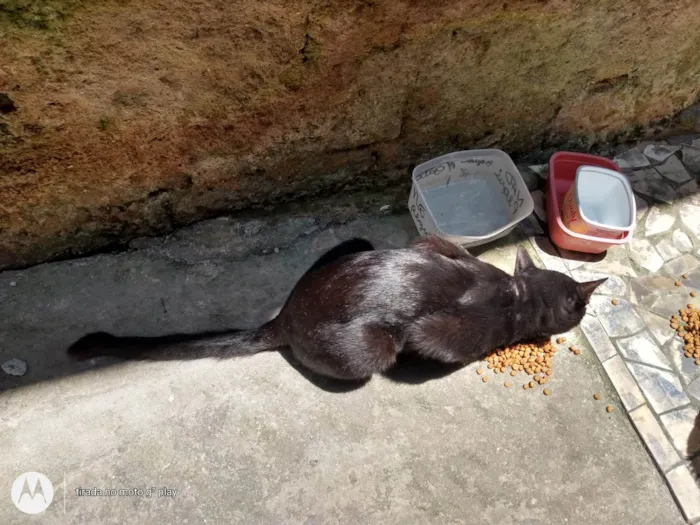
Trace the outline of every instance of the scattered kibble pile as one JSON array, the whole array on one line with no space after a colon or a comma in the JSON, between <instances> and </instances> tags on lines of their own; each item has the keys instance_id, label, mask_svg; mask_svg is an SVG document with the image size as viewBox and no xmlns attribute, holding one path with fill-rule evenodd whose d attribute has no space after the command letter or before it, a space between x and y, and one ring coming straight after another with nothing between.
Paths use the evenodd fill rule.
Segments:
<instances>
[{"instance_id":1,"label":"scattered kibble pile","mask_svg":"<svg viewBox=\"0 0 700 525\"><path fill-rule=\"evenodd\" d=\"M533 380L523 385L523 389L534 388L536 383L543 385L547 382L552 373L552 356L558 351L550 341L534 344L520 344L495 351L486 357L487 367L493 370L496 374L509 372L510 376L515 376L520 370L533 378ZM503 386L510 387L512 383L506 382ZM476 373L484 373L480 369Z\"/></svg>"},{"instance_id":2,"label":"scattered kibble pile","mask_svg":"<svg viewBox=\"0 0 700 525\"><path fill-rule=\"evenodd\" d=\"M696 309L692 304L688 304L686 308L679 310L679 314L671 316L671 328L677 331L678 335L683 339L685 355L688 358L695 358L695 365L700 365L700 310Z\"/></svg>"},{"instance_id":3,"label":"scattered kibble pile","mask_svg":"<svg viewBox=\"0 0 700 525\"><path fill-rule=\"evenodd\" d=\"M532 377L532 380L523 384L523 389L535 388L536 384L545 385L552 374L552 357L558 350L550 340L538 343L520 344L495 351L486 356L487 368L493 370L495 374L506 373L513 377L521 371ZM580 355L581 350L571 345L568 349L575 355ZM557 345L566 342L565 338L561 337L556 340ZM507 388L513 385L507 380L503 385ZM483 375L484 371L478 368L477 375ZM545 395L550 395L550 389L545 389ZM484 376L481 381L486 382L489 380Z\"/></svg>"},{"instance_id":4,"label":"scattered kibble pile","mask_svg":"<svg viewBox=\"0 0 700 525\"><path fill-rule=\"evenodd\" d=\"M552 357L558 351L550 339L539 343L521 344L497 350L486 356L487 367L497 373L509 373L513 378L520 371L532 377L530 381L523 384L523 389L527 390L535 388L536 384L545 385L552 374ZM576 355L580 355L581 350L571 345L569 350ZM565 338L561 337L556 340L557 345L565 342ZM506 381L503 385L507 388L512 386L511 381ZM551 391L545 387L543 395L550 395ZM483 375L484 371L478 368L477 375ZM485 375L481 381L487 382Z\"/></svg>"},{"instance_id":5,"label":"scattered kibble pile","mask_svg":"<svg viewBox=\"0 0 700 525\"><path fill-rule=\"evenodd\" d=\"M535 389L536 384L545 385L549 380L552 374L552 358L557 352L556 346L550 339L539 343L519 344L494 351L486 357L487 368L498 374L503 374L507 373L511 376L515 376L521 371L533 378L521 386L525 390ZM476 372L485 384L489 380L483 369L479 368ZM581 350L572 344L569 349L572 354L581 355ZM561 345L567 341L563 336L556 339L556 344ZM545 387L542 392L546 397L552 394L550 389ZM509 389L512 385L512 381L504 381L504 386ZM613 412L613 406L606 406L606 412ZM597 393L593 395L595 400L600 400L601 396ZM697 347L700 348L700 341Z\"/></svg>"}]
</instances>

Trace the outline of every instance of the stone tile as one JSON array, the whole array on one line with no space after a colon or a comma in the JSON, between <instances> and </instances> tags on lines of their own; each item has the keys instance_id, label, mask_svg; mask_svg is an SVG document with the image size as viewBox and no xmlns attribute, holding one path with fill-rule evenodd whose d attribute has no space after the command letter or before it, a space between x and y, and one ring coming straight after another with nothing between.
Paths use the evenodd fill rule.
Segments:
<instances>
[{"instance_id":1,"label":"stone tile","mask_svg":"<svg viewBox=\"0 0 700 525\"><path fill-rule=\"evenodd\" d=\"M691 406L679 410L661 415L660 419L667 431L676 449L686 458L691 457L700 450L700 442L695 439L690 439L699 411Z\"/></svg>"},{"instance_id":2,"label":"stone tile","mask_svg":"<svg viewBox=\"0 0 700 525\"><path fill-rule=\"evenodd\" d=\"M658 314L664 317L669 317L674 314L677 313L680 308L684 308L686 304L692 304L697 307L700 307L700 297L693 298L689 296L689 292L680 287L675 292L671 293L668 292L659 294L659 296L649 309Z\"/></svg>"},{"instance_id":3,"label":"stone tile","mask_svg":"<svg viewBox=\"0 0 700 525\"><path fill-rule=\"evenodd\" d=\"M656 206L652 206L646 219L645 226L645 230L646 236L649 236L663 233L671 229L675 221L675 216L663 212Z\"/></svg>"},{"instance_id":4,"label":"stone tile","mask_svg":"<svg viewBox=\"0 0 700 525\"><path fill-rule=\"evenodd\" d=\"M692 145L693 140L698 138L698 134L683 134L670 137L665 140L671 145Z\"/></svg>"},{"instance_id":5,"label":"stone tile","mask_svg":"<svg viewBox=\"0 0 700 525\"><path fill-rule=\"evenodd\" d=\"M689 204L685 204L681 206L680 215L681 220L684 226L695 236L696 240L700 240L700 207Z\"/></svg>"},{"instance_id":6,"label":"stone tile","mask_svg":"<svg viewBox=\"0 0 700 525\"><path fill-rule=\"evenodd\" d=\"M646 288L654 291L669 292L673 292L678 291L674 284L676 279L660 275L648 275L643 277L635 279L635 281Z\"/></svg>"},{"instance_id":7,"label":"stone tile","mask_svg":"<svg viewBox=\"0 0 700 525\"><path fill-rule=\"evenodd\" d=\"M685 383L692 383L694 379L700 375L700 367L694 364L694 359L684 357L683 342L677 337L672 340L667 349L667 354L670 358L677 372ZM691 395L691 393L686 386L686 393Z\"/></svg>"},{"instance_id":8,"label":"stone tile","mask_svg":"<svg viewBox=\"0 0 700 525\"><path fill-rule=\"evenodd\" d=\"M578 260L574 259L564 259L564 261L567 267L570 271L576 270L584 266L585 265L585 261Z\"/></svg>"},{"instance_id":9,"label":"stone tile","mask_svg":"<svg viewBox=\"0 0 700 525\"><path fill-rule=\"evenodd\" d=\"M689 383L686 388L686 393L692 398L696 401L700 402L700 378L698 378ZM690 362L692 359L683 358ZM697 367L699 365L694 365L694 360L693 362L692 362L693 366Z\"/></svg>"},{"instance_id":10,"label":"stone tile","mask_svg":"<svg viewBox=\"0 0 700 525\"><path fill-rule=\"evenodd\" d=\"M544 180L546 180L548 176L549 166L548 164L544 164L540 165L534 165L528 166L529 169L538 175Z\"/></svg>"},{"instance_id":11,"label":"stone tile","mask_svg":"<svg viewBox=\"0 0 700 525\"><path fill-rule=\"evenodd\" d=\"M642 439L662 472L665 472L674 465L680 461L680 457L669 441L653 414L645 404L629 413L630 417Z\"/></svg>"},{"instance_id":12,"label":"stone tile","mask_svg":"<svg viewBox=\"0 0 700 525\"><path fill-rule=\"evenodd\" d=\"M672 187L667 184L666 182L657 180L643 180L632 183L634 191L656 200L672 205L676 197L676 194Z\"/></svg>"},{"instance_id":13,"label":"stone tile","mask_svg":"<svg viewBox=\"0 0 700 525\"><path fill-rule=\"evenodd\" d=\"M629 247L632 260L641 267L651 272L656 272L661 269L664 263L663 259L649 241L641 239L634 239L629 243Z\"/></svg>"},{"instance_id":14,"label":"stone tile","mask_svg":"<svg viewBox=\"0 0 700 525\"><path fill-rule=\"evenodd\" d=\"M692 146L684 145L682 148L682 161L685 166L690 170L696 173L700 173L700 141L694 141Z\"/></svg>"},{"instance_id":15,"label":"stone tile","mask_svg":"<svg viewBox=\"0 0 700 525\"><path fill-rule=\"evenodd\" d=\"M592 263L600 259L600 254L589 254L581 252L575 252L557 247L558 252L567 265L571 264L574 267L571 269L576 269L582 265ZM606 257L608 254L605 254Z\"/></svg>"},{"instance_id":16,"label":"stone tile","mask_svg":"<svg viewBox=\"0 0 700 525\"><path fill-rule=\"evenodd\" d=\"M700 267L700 262L693 255L686 254L664 265L664 271L673 278L680 277L682 274L691 272Z\"/></svg>"},{"instance_id":17,"label":"stone tile","mask_svg":"<svg viewBox=\"0 0 700 525\"><path fill-rule=\"evenodd\" d=\"M644 404L644 398L642 393L629 371L626 367L624 362L620 356L615 356L602 363L625 408L629 411Z\"/></svg>"},{"instance_id":18,"label":"stone tile","mask_svg":"<svg viewBox=\"0 0 700 525\"><path fill-rule=\"evenodd\" d=\"M640 309L638 312L644 321L647 327L656 341L661 346L665 345L674 335L675 332L670 327L669 319L657 315Z\"/></svg>"},{"instance_id":19,"label":"stone tile","mask_svg":"<svg viewBox=\"0 0 700 525\"><path fill-rule=\"evenodd\" d=\"M636 306L651 307L660 295L659 291L648 287L635 280L630 283L630 303Z\"/></svg>"},{"instance_id":20,"label":"stone tile","mask_svg":"<svg viewBox=\"0 0 700 525\"><path fill-rule=\"evenodd\" d=\"M630 285L631 292L630 299L633 304L647 308L651 308L659 299L663 295L669 293L678 293L678 289L674 284L675 280L668 277L657 275L647 275L647 276L633 280Z\"/></svg>"},{"instance_id":21,"label":"stone tile","mask_svg":"<svg viewBox=\"0 0 700 525\"><path fill-rule=\"evenodd\" d=\"M648 209L648 203L642 198L636 194L634 196L635 200L636 212L636 218L637 222L641 222L642 219L645 213Z\"/></svg>"},{"instance_id":22,"label":"stone tile","mask_svg":"<svg viewBox=\"0 0 700 525\"><path fill-rule=\"evenodd\" d=\"M692 271L694 272L689 272L688 279L682 279L683 286L691 289L700 291L700 271Z\"/></svg>"},{"instance_id":23,"label":"stone tile","mask_svg":"<svg viewBox=\"0 0 700 525\"><path fill-rule=\"evenodd\" d=\"M692 243L690 239L687 234L682 231L677 229L673 233L672 239L675 247L682 253L687 253L692 251Z\"/></svg>"},{"instance_id":24,"label":"stone tile","mask_svg":"<svg viewBox=\"0 0 700 525\"><path fill-rule=\"evenodd\" d=\"M517 252L517 244L509 244L493 249L489 249L478 255L478 259L482 261L493 265L505 272L511 274L513 273L515 259Z\"/></svg>"},{"instance_id":25,"label":"stone tile","mask_svg":"<svg viewBox=\"0 0 700 525\"><path fill-rule=\"evenodd\" d=\"M683 515L687 521L692 522L700 518L700 488L694 479L693 475L687 465L681 465L666 474L666 478L676 499L680 505Z\"/></svg>"},{"instance_id":26,"label":"stone tile","mask_svg":"<svg viewBox=\"0 0 700 525\"><path fill-rule=\"evenodd\" d=\"M614 158L613 160L620 169L635 169L650 166L650 162L643 154L643 153L635 149L631 149Z\"/></svg>"},{"instance_id":27,"label":"stone tile","mask_svg":"<svg viewBox=\"0 0 700 525\"><path fill-rule=\"evenodd\" d=\"M571 272L574 279L579 282L583 282L597 280L607 277L607 281L596 290L595 294L613 295L619 297L624 296L626 292L627 286L624 280L618 276L576 269Z\"/></svg>"},{"instance_id":28,"label":"stone tile","mask_svg":"<svg viewBox=\"0 0 700 525\"><path fill-rule=\"evenodd\" d=\"M555 248L547 237L534 237L530 239L533 246L544 265L546 269L560 272L568 275L568 271L566 266L560 257L553 255L557 253Z\"/></svg>"},{"instance_id":29,"label":"stone tile","mask_svg":"<svg viewBox=\"0 0 700 525\"><path fill-rule=\"evenodd\" d=\"M531 192L531 196L534 202L534 212L537 217L542 221L547 223L547 217L545 205L545 193L539 189L535 191Z\"/></svg>"},{"instance_id":30,"label":"stone tile","mask_svg":"<svg viewBox=\"0 0 700 525\"><path fill-rule=\"evenodd\" d=\"M557 247L556 246L557 256L562 265L567 269L567 274L570 270L578 268L583 265L584 265L589 254L574 252L564 249Z\"/></svg>"},{"instance_id":31,"label":"stone tile","mask_svg":"<svg viewBox=\"0 0 700 525\"><path fill-rule=\"evenodd\" d=\"M682 254L673 244L669 239L663 239L656 244L656 249L657 251L665 261L669 261L678 257Z\"/></svg>"},{"instance_id":32,"label":"stone tile","mask_svg":"<svg viewBox=\"0 0 700 525\"><path fill-rule=\"evenodd\" d=\"M627 362L627 365L638 385L643 392L650 406L657 414L671 410L689 404L690 400L684 392L682 385L679 379L674 373L661 370L640 364Z\"/></svg>"},{"instance_id":33,"label":"stone tile","mask_svg":"<svg viewBox=\"0 0 700 525\"><path fill-rule=\"evenodd\" d=\"M666 357L661 351L655 340L647 332L643 332L634 336L617 340L615 343L620 351L620 354L627 359L637 361L668 370L672 370L671 364Z\"/></svg>"},{"instance_id":34,"label":"stone tile","mask_svg":"<svg viewBox=\"0 0 700 525\"><path fill-rule=\"evenodd\" d=\"M628 253L624 246L614 246L609 249L603 260L587 260L583 266L586 271L597 272L609 275L615 275L625 277L637 277L637 273L632 267L630 258Z\"/></svg>"},{"instance_id":35,"label":"stone tile","mask_svg":"<svg viewBox=\"0 0 700 525\"><path fill-rule=\"evenodd\" d=\"M599 321L591 315L585 315L581 322L580 326L600 361L603 362L617 355L615 348L611 341L605 332Z\"/></svg>"},{"instance_id":36,"label":"stone tile","mask_svg":"<svg viewBox=\"0 0 700 525\"><path fill-rule=\"evenodd\" d=\"M688 181L692 178L678 157L674 155L670 157L662 164L656 167L657 170L661 175L670 180L677 183L683 183Z\"/></svg>"},{"instance_id":37,"label":"stone tile","mask_svg":"<svg viewBox=\"0 0 700 525\"><path fill-rule=\"evenodd\" d=\"M630 182L649 181L663 181L663 177L652 167L648 167L650 168L640 169L626 175Z\"/></svg>"},{"instance_id":38,"label":"stone tile","mask_svg":"<svg viewBox=\"0 0 700 525\"><path fill-rule=\"evenodd\" d=\"M691 198L694 197L700 192L700 186L696 180L693 180L685 184L684 184L677 189L677 194L680 199L684 199L687 197L691 197L690 201L694 200Z\"/></svg>"},{"instance_id":39,"label":"stone tile","mask_svg":"<svg viewBox=\"0 0 700 525\"><path fill-rule=\"evenodd\" d=\"M605 296L592 296L590 303L590 307L609 336L614 337L630 336L642 330L645 327L643 321L628 301L620 299L618 305L612 305L610 298Z\"/></svg>"},{"instance_id":40,"label":"stone tile","mask_svg":"<svg viewBox=\"0 0 700 525\"><path fill-rule=\"evenodd\" d=\"M663 162L676 152L682 148L679 146L674 146L659 144L650 144L644 148L643 153L650 161L659 163Z\"/></svg>"}]
</instances>

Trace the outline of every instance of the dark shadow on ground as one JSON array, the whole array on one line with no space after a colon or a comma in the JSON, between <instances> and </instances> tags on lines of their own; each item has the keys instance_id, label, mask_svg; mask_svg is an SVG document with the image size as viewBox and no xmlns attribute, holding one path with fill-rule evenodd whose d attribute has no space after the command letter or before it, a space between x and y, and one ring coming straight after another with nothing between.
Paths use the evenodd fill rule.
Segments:
<instances>
[{"instance_id":1,"label":"dark shadow on ground","mask_svg":"<svg viewBox=\"0 0 700 525\"><path fill-rule=\"evenodd\" d=\"M467 364L444 363L431 359L425 358L410 352L402 352L398 357L396 364L381 375L397 383L416 384L421 384L431 380L440 379L464 368Z\"/></svg>"},{"instance_id":2,"label":"dark shadow on ground","mask_svg":"<svg viewBox=\"0 0 700 525\"><path fill-rule=\"evenodd\" d=\"M592 254L580 252L575 252L556 247L550 242L548 237L537 237L536 240L537 246L545 253L551 256L566 260L589 262L599 262L606 258L607 251L599 254Z\"/></svg>"},{"instance_id":3,"label":"dark shadow on ground","mask_svg":"<svg viewBox=\"0 0 700 525\"><path fill-rule=\"evenodd\" d=\"M372 378L356 381L334 379L317 374L300 364L292 354L291 349L283 349L278 352L287 362L291 366L313 385L329 393L345 393L359 389L365 386Z\"/></svg>"},{"instance_id":4,"label":"dark shadow on ground","mask_svg":"<svg viewBox=\"0 0 700 525\"><path fill-rule=\"evenodd\" d=\"M418 385L429 381L443 378L464 368L466 364L447 364L434 360L421 357L411 353L401 353L395 365L381 375L393 382ZM359 389L368 384L371 378L359 381L338 380L319 375L305 367L296 360L289 349L279 350L280 355L307 380L318 388L331 393L345 393Z\"/></svg>"}]
</instances>

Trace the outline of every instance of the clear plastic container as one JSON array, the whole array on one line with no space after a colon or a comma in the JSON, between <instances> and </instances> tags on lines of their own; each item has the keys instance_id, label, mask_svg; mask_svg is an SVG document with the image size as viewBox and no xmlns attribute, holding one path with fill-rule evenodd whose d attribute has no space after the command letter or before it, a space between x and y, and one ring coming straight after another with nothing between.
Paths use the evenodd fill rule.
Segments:
<instances>
[{"instance_id":1,"label":"clear plastic container","mask_svg":"<svg viewBox=\"0 0 700 525\"><path fill-rule=\"evenodd\" d=\"M413 184L409 200L409 210L421 235L435 234L466 247L484 244L505 236L513 230L517 224L531 214L534 208L534 203L523 179L512 160L504 151L493 149L454 152L428 161L413 169Z\"/></svg>"},{"instance_id":2,"label":"clear plastic container","mask_svg":"<svg viewBox=\"0 0 700 525\"><path fill-rule=\"evenodd\" d=\"M575 182L565 195L563 202L563 220L568 229L577 233L602 237L615 238L627 231L631 231L635 228L636 207L633 193L628 181L623 175L616 171L596 166L580 166L577 170Z\"/></svg>"}]
</instances>

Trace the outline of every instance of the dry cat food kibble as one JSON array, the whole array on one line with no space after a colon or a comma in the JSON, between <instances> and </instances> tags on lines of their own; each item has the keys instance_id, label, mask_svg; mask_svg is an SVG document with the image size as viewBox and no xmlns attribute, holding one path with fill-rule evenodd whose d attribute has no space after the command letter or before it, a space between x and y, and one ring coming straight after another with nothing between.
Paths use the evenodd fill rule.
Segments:
<instances>
[{"instance_id":1,"label":"dry cat food kibble","mask_svg":"<svg viewBox=\"0 0 700 525\"><path fill-rule=\"evenodd\" d=\"M484 376L482 379L482 380L484 383L488 382L488 376Z\"/></svg>"},{"instance_id":2,"label":"dry cat food kibble","mask_svg":"<svg viewBox=\"0 0 700 525\"><path fill-rule=\"evenodd\" d=\"M482 375L484 373L482 369L477 369L476 373L479 375Z\"/></svg>"},{"instance_id":3,"label":"dry cat food kibble","mask_svg":"<svg viewBox=\"0 0 700 525\"><path fill-rule=\"evenodd\" d=\"M601 396L598 394L594 394L593 396L595 400L600 400Z\"/></svg>"},{"instance_id":4,"label":"dry cat food kibble","mask_svg":"<svg viewBox=\"0 0 700 525\"><path fill-rule=\"evenodd\" d=\"M690 294L691 297L696 297L697 295L698 294L694 291L691 291Z\"/></svg>"},{"instance_id":5,"label":"dry cat food kibble","mask_svg":"<svg viewBox=\"0 0 700 525\"><path fill-rule=\"evenodd\" d=\"M688 279L689 278L689 274L686 273L682 275L683 280L684 279Z\"/></svg>"},{"instance_id":6,"label":"dry cat food kibble","mask_svg":"<svg viewBox=\"0 0 700 525\"><path fill-rule=\"evenodd\" d=\"M536 384L545 385L549 380L552 373L552 358L557 351L551 340L537 343L519 344L494 351L486 357L487 367L497 374L507 373L514 378L520 371L532 377L532 381L525 383L523 389L535 388Z\"/></svg>"},{"instance_id":7,"label":"dry cat food kibble","mask_svg":"<svg viewBox=\"0 0 700 525\"><path fill-rule=\"evenodd\" d=\"M559 337L558 339L557 337L557 341L556 339L557 344L561 344L565 342L567 340L563 337Z\"/></svg>"},{"instance_id":8,"label":"dry cat food kibble","mask_svg":"<svg viewBox=\"0 0 700 525\"><path fill-rule=\"evenodd\" d=\"M674 314L671 318L671 328L674 329L684 342L684 353L685 357L694 359L696 365L700 365L700 310L696 309L692 304L688 304L686 308L679 310L679 314Z\"/></svg>"},{"instance_id":9,"label":"dry cat food kibble","mask_svg":"<svg viewBox=\"0 0 700 525\"><path fill-rule=\"evenodd\" d=\"M610 413L614 410L614 407L610 405L609 404L606 408L606 410L609 414Z\"/></svg>"},{"instance_id":10,"label":"dry cat food kibble","mask_svg":"<svg viewBox=\"0 0 700 525\"><path fill-rule=\"evenodd\" d=\"M679 281L677 281L673 284L678 287L681 286L681 282Z\"/></svg>"},{"instance_id":11,"label":"dry cat food kibble","mask_svg":"<svg viewBox=\"0 0 700 525\"><path fill-rule=\"evenodd\" d=\"M550 395L551 391L547 388L546 387L543 391L544 395Z\"/></svg>"},{"instance_id":12,"label":"dry cat food kibble","mask_svg":"<svg viewBox=\"0 0 700 525\"><path fill-rule=\"evenodd\" d=\"M619 304L619 300L618 299L614 299L610 302L615 306L617 306Z\"/></svg>"}]
</instances>

